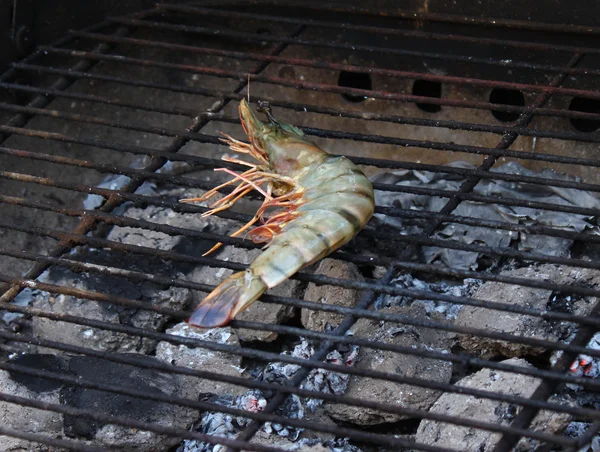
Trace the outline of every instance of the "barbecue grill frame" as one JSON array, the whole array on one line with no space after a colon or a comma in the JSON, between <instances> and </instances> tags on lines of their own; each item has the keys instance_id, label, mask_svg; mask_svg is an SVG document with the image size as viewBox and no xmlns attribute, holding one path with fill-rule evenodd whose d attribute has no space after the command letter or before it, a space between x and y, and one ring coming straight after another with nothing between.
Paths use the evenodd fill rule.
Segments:
<instances>
[{"instance_id":1,"label":"barbecue grill frame","mask_svg":"<svg viewBox=\"0 0 600 452\"><path fill-rule=\"evenodd\" d=\"M456 327L430 322L429 326L408 318L367 310L373 301L375 292L408 295L414 298L436 299L434 295L388 285L398 270L425 271L492 281L505 281L530 286L566 291L564 286L482 273L437 268L435 266L408 262L410 255L420 246L430 245L490 253L536 261L600 269L599 263L566 258L552 258L518 251L493 249L475 245L464 245L450 241L428 238L446 220L490 226L494 223L457 217L450 212L463 200L503 203L508 205L520 205L514 200L493 199L493 197L469 193L482 177L545 184L550 181L544 178L535 179L489 172L500 156L533 158L549 162L600 166L600 160L538 154L525 156L508 148L519 134L598 143L600 138L585 133L559 133L527 129L527 125L535 114L575 118L599 119L599 114L564 111L542 107L553 94L584 96L591 99L600 99L600 94L590 90L561 89L560 84L569 74L600 74L600 72L575 67L585 54L600 53L600 48L552 46L552 50L561 50L573 54L567 67L535 67L532 69L556 73L553 82L546 87L500 82L476 81L459 77L424 75L416 72L384 71L398 77L433 79L444 83L477 83L487 87L511 87L540 93L533 106L521 107L490 104L485 102L452 102L419 96L340 88L322 84L292 82L259 75L272 62L285 62L329 69L358 71L366 68L347 65L322 64L308 61L292 60L278 56L287 45L315 45L297 38L308 26L338 26L305 19L287 19L285 22L297 27L287 39L235 32L231 36L273 42L276 44L272 55L259 57L235 52L239 56L258 62L254 68L252 80L287 85L298 89L322 90L353 95L368 95L376 98L400 100L406 102L432 103L436 105L453 105L488 110L520 112L520 117L513 126L491 126L448 121L444 125L458 130L477 130L503 135L496 149L305 128L307 135L444 150L488 155L477 170L461 170L438 165L353 158L358 164L377 164L378 167L437 171L460 174L468 178L460 192L419 190L414 187L375 186L380 189L417 193L420 192L450 199L440 214L432 215L433 221L421 236L403 236L394 238L409 244L399 259L373 258L388 268L387 274L379 281L363 283L301 273L296 278L321 284L329 284L370 291L355 308L337 307L281 297L265 296L262 300L346 314L344 322L332 334L308 332L293 327L234 321L232 325L250 329L260 329L294 336L305 335L322 341L322 345L309 362L296 362L303 366L290 387L275 387L277 395L269 402L268 409L262 413L245 415L259 421L276 420L270 413L284 400L288 393L305 394L293 386L299 384L313 367L329 368L319 361L325 357L332 345L340 342L385 349L383 344L342 336L354 323L357 316L458 331ZM13 257L32 260L35 264L31 272L23 278L0 278L10 285L8 291L0 299L4 310L52 318L51 313L8 304L25 287L75 295L75 289L63 288L34 281L50 264L99 274L106 270L60 257L77 244L98 244L133 252L148 254L169 260L187 260L199 264L237 269L245 267L211 258L193 258L175 253L111 243L104 239L86 236L99 223L122 225L126 224L160 231L171 235L185 234L214 240L210 234L162 225L148 225L141 220L130 220L110 213L124 201L133 201L136 205L150 202L171 207L175 212L203 212L206 210L198 206L176 205L151 197L132 194L146 180L176 181L176 183L196 188L212 188L212 186L190 178L171 176L154 172L168 160L186 161L193 164L229 166L213 159L205 159L176 153L189 139L218 144L216 137L199 133L206 124L215 120L236 123L238 118L219 113L228 102L239 100L246 85L246 74L236 74L226 71L206 71L207 73L240 80L233 92L209 93L208 90L189 89L196 94L217 94L223 100L215 110L200 116L197 112L171 110L195 118L186 132L157 130L131 124L117 124L97 118L56 112L65 119L90 123L104 123L109 126L158 133L178 138L165 152L100 142L24 128L31 115L55 113L45 109L53 95L86 99L86 96L65 92L73 81L84 78L111 80L123 84L127 80L88 73L96 62L112 58L104 52L110 51L110 44L129 42L133 44L133 39L126 37L128 27L136 26L158 27L154 24L144 24L144 17L154 14L158 9L206 14L217 10L200 7L159 5L158 8L137 14L131 18L111 18L87 31L75 32L53 45L41 47L23 62L14 64L13 69L0 78L0 87L41 93L29 106L0 104L0 108L17 113L8 125L0 126L0 131L5 137L11 134L38 136L54 140L87 144L117 151L152 156L150 164L142 170L86 162L78 160L0 147L0 154L57 162L63 164L90 167L106 173L128 174L132 180L123 190L91 188L17 173L0 172L1 177L103 195L108 201L99 210L60 209L48 204L0 195L0 202L61 213L83 219L72 233L48 230L1 221L0 226L13 230L27 231L36 235L46 235L59 240L59 246L49 256L34 255L33 253L13 253ZM557 442L576 448L580 442L524 430L540 408L558 408L545 400L559 382L572 382L597 390L599 383L563 374L578 353L600 356L600 353L584 348L598 326L600 307L597 304L589 317L528 310L527 313L547 319L575 321L582 325L575 338L569 345L521 337L518 342L564 351L551 372L536 369L525 369L452 354L429 352L434 357L476 367L492 368L543 377L543 382L530 400L471 391L472 394L518 403L525 406L511 427L486 425L484 428L503 433L503 438L495 450L508 450L522 435ZM210 349L216 345L149 331L137 331L138 328L110 325L61 314L57 319ZM50 89L27 87L10 81L18 71L44 71L61 77ZM54 52L82 59L72 70L59 70L31 64L41 52ZM71 352L92 355L97 353L110 360L117 358L77 346L64 347L66 344L50 344L49 341L3 332L0 336L17 342L36 342ZM561 237L597 242L600 239L584 234L569 233L539 226L501 225L507 229L542 233ZM149 425L135 425L131 420L108 419L110 417L91 413L90 411L47 405L45 408L146 429ZM91 291L76 291L82 298L149 309L135 300L118 299ZM98 39L99 43L92 52L70 51L59 48L75 38ZM207 436L191 432L156 431L250 449L244 442L205 437ZM425 126L437 126L438 121L370 114L374 120L397 122L402 124L418 123ZM1 362L0 369L10 369L29 374L64 380L65 377ZM519 47L548 50L548 45L503 40L486 40L489 45L513 45ZM570 29L548 24L547 28L555 32L600 34L600 30L592 27ZM587 415L600 427L600 415L590 410L562 406L563 410L577 415ZM378 212L404 217L427 216L427 214L390 208L378 208ZM539 207L598 216L597 210L541 205ZM483 301L439 295L437 299L484 307ZM600 192L600 186L595 184L573 184L565 181L554 185ZM600 290L569 287L566 292L598 297ZM212 287L190 281L171 281L171 283L206 291ZM105 27L117 24L121 26L114 35L99 39L98 32ZM391 447L415 447L404 440L377 438ZM272 99L271 104L299 111L307 106ZM447 15L416 15L414 20L455 20ZM158 281L160 276L127 273L128 278L138 278L140 281ZM239 438L249 440L262 424L256 421ZM284 362L288 357L253 351L249 354ZM224 407L197 402L190 406L227 412ZM351 432L348 435L372 441L377 435ZM244 221L247 216L224 211L221 216ZM223 240L227 244L250 247L246 242L233 238ZM191 371L195 375L213 379L224 379L221 375ZM197 27L182 26L177 29L184 32L208 32ZM432 413L411 413L426 418L444 420L444 417ZM463 425L484 427L479 422L451 418ZM444 391L470 392L450 385L439 385ZM488 308L518 312L506 306L487 303ZM361 256L354 257L338 251L336 256L349 260L360 261ZM162 312L175 318L184 318L190 313ZM322 107L312 108L310 111L338 114ZM496 334L496 339L516 340L508 335ZM355 369L342 370L359 376L363 372ZM105 390L118 392L120 388L106 385ZM153 64L129 58L128 63ZM184 89L171 86L153 86L161 89ZM527 24L503 23L508 26L526 27ZM254 445L252 450L276 450ZM258 383L245 381L245 385L258 388ZM39 435L21 435L39 441ZM306 423L290 420L285 423L307 425ZM32 401L19 400L18 403L35 405ZM394 412L410 413L411 410L393 409ZM308 394L327 399L327 394ZM225 345L223 351L233 352L233 348ZM168 67L165 63L154 62L158 67ZM64 441L54 440L54 445L63 445ZM385 32L380 29L365 29L365 31ZM435 34L421 35L436 40ZM117 104L108 99L92 99ZM365 231L365 234L377 235L376 231ZM5 394L0 397L3 401L11 398ZM346 430L335 428L335 433L343 433ZM424 379L412 383L424 385ZM90 387L98 388L99 384L89 383ZM377 406L379 409L390 409L390 406ZM464 331L482 335L481 331ZM248 13L224 12L229 15ZM351 117L357 113L342 112ZM312 428L323 429L323 426L313 425ZM439 448L424 448L423 450L440 450ZM489 26L492 19L482 22ZM172 69L184 69L171 64ZM80 450L92 450L88 445ZM410 353L410 349L402 350L402 353ZM393 379L391 375L385 375L385 379ZM176 370L185 373L185 367ZM0 254L9 255L7 249ZM85 385L86 382L78 381L77 384ZM407 379L395 379L404 383ZM347 402L347 397L338 401ZM432 57L415 52L418 55Z\"/></svg>"}]
</instances>

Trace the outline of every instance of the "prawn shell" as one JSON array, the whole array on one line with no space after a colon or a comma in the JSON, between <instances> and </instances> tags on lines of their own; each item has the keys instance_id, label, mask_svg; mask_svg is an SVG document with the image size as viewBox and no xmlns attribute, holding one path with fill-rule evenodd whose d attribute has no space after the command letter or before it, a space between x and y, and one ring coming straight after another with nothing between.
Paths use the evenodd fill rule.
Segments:
<instances>
[{"instance_id":1,"label":"prawn shell","mask_svg":"<svg viewBox=\"0 0 600 452\"><path fill-rule=\"evenodd\" d=\"M352 225L341 214L327 210L312 210L305 213L293 221L293 228L303 228L310 231L314 234L311 246L324 250L324 254L328 254L341 246L352 238L357 232ZM306 264L308 265L314 262L321 257L317 255Z\"/></svg>"},{"instance_id":2,"label":"prawn shell","mask_svg":"<svg viewBox=\"0 0 600 452\"><path fill-rule=\"evenodd\" d=\"M304 212L320 210L327 211L327 215L334 213L342 217L344 221L352 226L350 238L354 236L364 226L366 222L371 216L373 212L373 202L370 197L357 195L356 193L338 192L336 193L331 193L327 195L308 202L304 204L297 209L298 212Z\"/></svg>"},{"instance_id":3,"label":"prawn shell","mask_svg":"<svg viewBox=\"0 0 600 452\"><path fill-rule=\"evenodd\" d=\"M274 287L287 279L305 265L304 251L300 250L295 241L291 242L285 239L280 234L278 243L273 240L267 249L256 258L251 265L253 273L261 278L268 288Z\"/></svg>"}]
</instances>

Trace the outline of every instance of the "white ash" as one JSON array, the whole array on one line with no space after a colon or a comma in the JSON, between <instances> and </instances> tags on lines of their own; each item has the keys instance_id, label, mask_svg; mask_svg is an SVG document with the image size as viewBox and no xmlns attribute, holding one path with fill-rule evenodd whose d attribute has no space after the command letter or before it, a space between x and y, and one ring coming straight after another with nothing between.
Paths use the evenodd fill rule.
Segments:
<instances>
[{"instance_id":1,"label":"white ash","mask_svg":"<svg viewBox=\"0 0 600 452\"><path fill-rule=\"evenodd\" d=\"M205 412L196 431L203 433L233 438L249 423L249 419L215 412ZM340 395L344 394L350 375L314 368L301 386L302 389ZM250 390L239 397L212 395L205 400L225 406L230 406L253 412L262 411L267 403L265 396L260 390ZM274 413L284 418L303 419L305 409L314 412L323 401L319 399L301 399L292 393ZM259 376L263 381L283 384L292 378L301 366L279 362L270 362ZM297 441L303 429L284 425L285 424L266 422L261 430L268 435L286 439L290 441ZM358 355L358 346L351 346L332 351L328 354L326 362L340 365L353 366ZM216 446L195 440L185 440L176 452L219 452L222 446ZM284 355L309 360L314 353L313 343L302 337L301 342L296 344L293 350L281 353ZM332 445L322 444L333 452L358 452L359 450L342 441L338 443L328 441ZM321 440L310 439L319 445ZM211 330L203 334L209 334Z\"/></svg>"},{"instance_id":2,"label":"white ash","mask_svg":"<svg viewBox=\"0 0 600 452\"><path fill-rule=\"evenodd\" d=\"M578 438L585 434L592 424L586 422L574 421L569 424L565 429L564 434L569 437ZM594 437L591 442L585 445L576 452L600 452L600 434Z\"/></svg>"},{"instance_id":3,"label":"white ash","mask_svg":"<svg viewBox=\"0 0 600 452\"><path fill-rule=\"evenodd\" d=\"M43 296L44 293L38 289L26 287L15 297L11 304L25 307L30 306L35 299L40 296ZM1 318L4 323L8 324L14 320L23 316L23 314L6 311L1 311ZM49 271L47 270L38 277L36 281L41 283L48 282L49 278Z\"/></svg>"},{"instance_id":4,"label":"white ash","mask_svg":"<svg viewBox=\"0 0 600 452\"><path fill-rule=\"evenodd\" d=\"M186 357L191 360L193 358L196 367L207 362L217 354L225 354L200 347L196 348L190 348L182 344L178 345L174 345L167 342L160 342L157 347L157 356L164 361L173 363L182 358L182 354L185 352L183 356L190 355ZM192 327L185 323L180 323L175 327L167 330L167 334L183 337L197 339L220 344L239 345L239 342L233 338L233 331L229 328L215 328L204 330Z\"/></svg>"},{"instance_id":5,"label":"white ash","mask_svg":"<svg viewBox=\"0 0 600 452\"><path fill-rule=\"evenodd\" d=\"M119 174L109 174L101 180L97 187L112 190L120 190L131 182L131 178L127 176ZM89 210L95 209L102 205L104 201L104 197L99 195L91 194L84 198L83 203L84 209ZM156 194L156 184L152 181L145 181L136 191L137 194L150 195ZM146 158L144 157L137 157L128 167L135 169L140 169L145 166ZM168 172L172 166L168 161L161 169L168 168L166 171ZM125 210L123 204L116 212L120 215Z\"/></svg>"},{"instance_id":6,"label":"white ash","mask_svg":"<svg viewBox=\"0 0 600 452\"><path fill-rule=\"evenodd\" d=\"M465 297L470 295L474 289L481 285L481 281L474 279L464 279L462 285L454 284L447 281L442 281L431 283L420 280L409 274L402 274L395 278L391 283L402 288L429 292L460 297ZM437 312L442 314L448 319L455 319L464 305L435 300L416 299L406 296L396 296L381 294L374 305L377 310L394 306L422 306L427 313Z\"/></svg>"},{"instance_id":7,"label":"white ash","mask_svg":"<svg viewBox=\"0 0 600 452\"><path fill-rule=\"evenodd\" d=\"M347 387L350 376L348 374L335 372L318 368L320 369L313 369L300 387L307 390L337 395L343 395ZM276 362L272 362L267 365L263 373L263 380L283 384L287 380L291 379L300 368L298 365ZM349 346L345 350L341 347L336 350L331 351L327 356L325 362L338 365L353 366L356 362L358 356L359 346ZM281 354L285 355L308 360L314 353L314 348L311 342L304 338L301 338L301 342L297 344L291 352L284 352ZM320 399L307 399L305 402L307 409L313 412L324 402Z\"/></svg>"},{"instance_id":8,"label":"white ash","mask_svg":"<svg viewBox=\"0 0 600 452\"><path fill-rule=\"evenodd\" d=\"M463 200L453 213L460 216L520 224L537 224L574 232L581 232L586 229L598 230L597 220L590 216L556 212L517 206L507 206L491 203L485 204ZM532 250L547 255L568 257L572 241L567 239L466 225L450 222L437 232L436 237L457 240L464 243L477 243L495 247L507 247L513 241L517 241L518 250ZM488 179L482 179L474 189L474 193L483 195L596 209L600 208L600 198L594 193L548 185L530 184ZM414 186L457 191L466 179L460 175L407 170L381 173L372 178L372 182L409 186ZM375 190L376 205L391 206L409 210L421 210L437 213L446 202L444 198L403 193L384 192ZM450 268L477 269L481 257L480 253L424 246L423 253L428 263L441 262ZM494 172L580 182L579 178L547 169L537 172L528 169L516 162L509 162L490 171ZM421 232L423 220L408 220L376 213L374 219L376 224L395 227L409 234ZM452 162L447 166L475 170L475 165L465 162Z\"/></svg>"},{"instance_id":9,"label":"white ash","mask_svg":"<svg viewBox=\"0 0 600 452\"><path fill-rule=\"evenodd\" d=\"M34 289L25 288L16 296L11 304L19 306L25 307L30 305L34 298L41 295L41 291ZM18 318L22 317L24 315L20 313L6 311L2 311L1 319L4 323L8 324Z\"/></svg>"},{"instance_id":10,"label":"white ash","mask_svg":"<svg viewBox=\"0 0 600 452\"><path fill-rule=\"evenodd\" d=\"M302 419L304 416L304 409L301 400L297 395L291 394L276 411L276 414L291 419ZM267 422L262 429L268 434L276 434L282 437L287 438L292 441L296 441L301 433L304 429L288 426L278 423Z\"/></svg>"},{"instance_id":11,"label":"white ash","mask_svg":"<svg viewBox=\"0 0 600 452\"><path fill-rule=\"evenodd\" d=\"M238 433L246 426L250 423L250 419L240 416L235 416L228 414L216 412L205 412L196 431L205 434L213 436L218 436L226 438L235 438ZM216 404L236 408L255 413L263 410L268 405L260 390L250 390L238 397L224 396L210 396L204 399L205 400ZM199 440L184 440L177 450L177 452L217 452L225 449L223 446L206 443Z\"/></svg>"}]
</instances>

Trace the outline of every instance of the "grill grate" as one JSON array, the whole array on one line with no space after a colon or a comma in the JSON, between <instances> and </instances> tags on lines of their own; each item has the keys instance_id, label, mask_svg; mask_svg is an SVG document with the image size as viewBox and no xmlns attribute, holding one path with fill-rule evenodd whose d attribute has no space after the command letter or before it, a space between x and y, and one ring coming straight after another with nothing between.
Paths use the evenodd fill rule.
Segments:
<instances>
[{"instance_id":1,"label":"grill grate","mask_svg":"<svg viewBox=\"0 0 600 452\"><path fill-rule=\"evenodd\" d=\"M410 419L436 421L498 434L488 450L511 450L523 437L566 450L580 450L600 432L600 416L594 396L600 387L598 379L568 371L580 353L598 361L600 350L587 345L600 329L600 290L593 284L546 280L504 270L549 264L593 275L600 267L595 252L600 236L593 230L573 230L542 222L479 217L458 211L467 203L587 217L596 226L599 210L594 204L556 203L545 198L509 197L476 190L484 180L535 189L575 190L577 198L600 191L596 170L600 163L590 151L600 135L567 127L568 120L600 125L600 108L566 109L568 99L600 100L595 82L598 28L458 17L440 14L395 12L383 17L359 9L306 5L300 10L290 3L247 2L238 6L218 8L164 4L130 17L109 18L85 31L73 31L51 46L42 46L0 78L6 96L0 101L2 177L0 230L7 239L0 247L3 312L15 314L9 328L0 328L3 372L56 382L57 387L95 391L207 413L223 413L247 419L236 437L222 438L192 425L160 423L15 393L3 388L1 402L62 414L64 420L75 418L150 432L168 437L223 445L232 450L282 451L282 443L254 441L266 422L308 430L317 438L345 438L367 450L452 450L451 445L427 441L397 423L385 429L291 417L281 411L291 395L384 412ZM303 328L298 317L281 324L240 319L231 322L233 332L244 330L278 335L273 346L250 341L232 345L166 331L189 316L192 305L153 304L124 290L80 284L91 279L189 291L201 299L215 284L195 281L189 268L245 269L246 264L177 247L156 248L109 235L116 228L203 243L221 243L254 251L254 243L177 221L160 221L138 213L151 207L168 211L171 219L203 214L207 207L176 202L184 190L203 191L219 185L217 179L193 174L219 167L242 168L217 158L226 152L215 131L240 129L234 105L246 95L250 80L253 95L265 100L333 153L345 153L373 174L398 170L461 181L457 189L376 181L373 187L380 192L442 200L438 208L417 210L396 205L377 205L376 214L419 225L418 232L368 226L352 244L331 257L365 270L363 280L303 271L291 278L302 289L310 285L351 289L363 296L352 306L310 301L298 293L262 296L264 305L336 314L343 318L335 328L320 331ZM26 365L15 358L39 350L63 356L81 356L153 372L260 390L269 395L265 409L250 411L205 399L126 385L117 380L88 378L51 367ZM136 353L127 354L41 334L34 322L61 322L108 334L244 359L245 364L273 362L299 366L285 384L191 366L175 365ZM496 402L515 409L508 421L491 422L381 399L323 392L301 386L315 368L349 377L351 383L366 378ZM557 329L571 327L570 337L508 332L385 308L374 309L386 296L472 307L493 317L506 313L542 320ZM440 332L543 351L535 355L522 354L536 365L526 367L467 350L408 345L348 332L367 320L419 332ZM563 311L399 284L398 275L484 284L496 283L591 300L586 312ZM330 363L326 356L341 346L359 346L363 356L385 352L452 365L453 380L438 380L426 370L417 375ZM556 255L510 245L496 246L439 235L444 224L573 241L581 250ZM461 368L469 376L482 369L539 379L529 395L458 384ZM65 432L59 440L46 431L1 427L1 435L73 450L107 450L111 446ZM540 411L564 414L572 421L590 424L578 438L529 426ZM423 260L424 248L484 255L489 263L471 269ZM74 312L18 301L27 291L71 298ZM386 89L343 86L327 81L340 72L368 74ZM497 171L499 164L511 161L582 176L576 180L547 173L513 173ZM517 91L525 95L524 104L483 102L480 95L492 89ZM405 92L414 79L440 84L449 90L438 97ZM303 338L312 342L315 351L309 358L280 353L276 346L288 346ZM585 403L563 403L552 396L575 384L588 398ZM76 301L96 302L115 317L94 316L75 307ZM214 221L247 222L252 216L244 211L221 211ZM164 321L137 325L122 313L151 313ZM49 271L71 272L75 281L49 279ZM511 123L492 120L496 112L516 115ZM421 113L414 104L436 106L443 113ZM476 166L449 166L449 162L466 158ZM302 76L289 77L273 67L290 68ZM449 70L432 70L426 63L449 64ZM120 183L102 183L106 175L121 176ZM110 250L110 260L98 260L97 250ZM91 195L103 200L90 208L84 203ZM131 255L148 265L130 265ZM518 140L533 140L528 149ZM513 35L513 28L531 33ZM364 100L354 106L349 99Z\"/></svg>"}]
</instances>

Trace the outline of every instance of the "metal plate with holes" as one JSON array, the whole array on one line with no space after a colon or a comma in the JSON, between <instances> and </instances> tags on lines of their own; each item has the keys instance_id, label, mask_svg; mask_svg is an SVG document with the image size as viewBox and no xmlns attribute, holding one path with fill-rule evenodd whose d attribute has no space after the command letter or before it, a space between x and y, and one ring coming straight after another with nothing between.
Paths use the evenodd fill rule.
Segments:
<instances>
[{"instance_id":1,"label":"metal plate with holes","mask_svg":"<svg viewBox=\"0 0 600 452\"><path fill-rule=\"evenodd\" d=\"M387 450L583 450L599 446L600 307L599 214L600 45L599 28L396 11L383 14L323 4L240 2L228 7L164 5L129 16L111 18L38 49L1 76L0 123L0 279L2 283L0 334L0 433L9 450L254 450L374 451ZM220 159L232 153L219 139L219 131L243 140L236 104L244 97L269 101L277 118L302 128L308 137L333 154L346 155L362 167L376 189L376 216L350 244L273 290L226 328L204 331L183 324L196 304L229 273L245 268L260 251L251 241L227 236L254 214L261 201L257 193L215 216L202 217L208 206L178 203L181 198L197 196L227 180L215 167L242 168ZM226 245L218 254L203 256L218 240Z\"/></svg>"}]
</instances>

